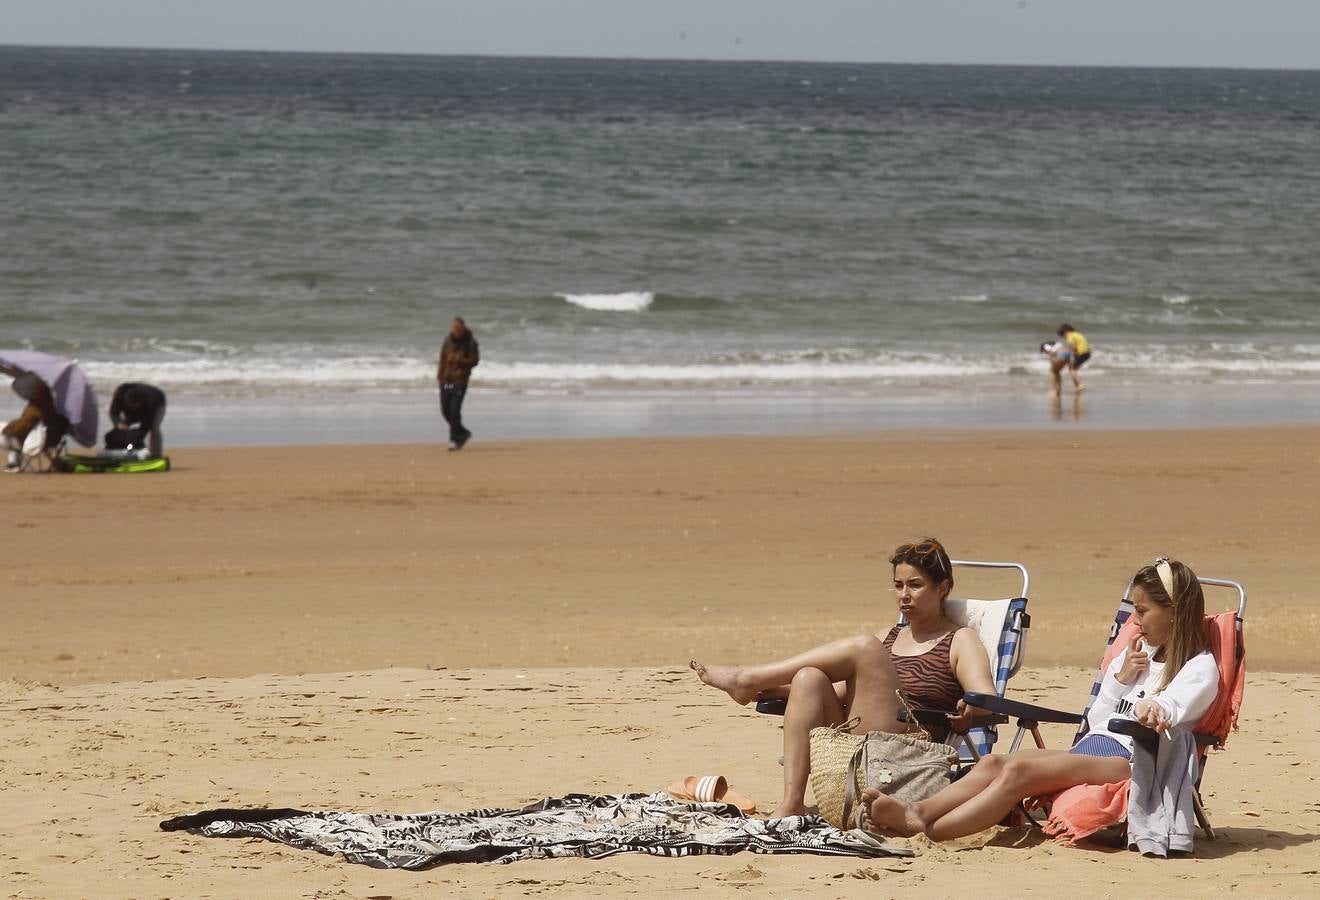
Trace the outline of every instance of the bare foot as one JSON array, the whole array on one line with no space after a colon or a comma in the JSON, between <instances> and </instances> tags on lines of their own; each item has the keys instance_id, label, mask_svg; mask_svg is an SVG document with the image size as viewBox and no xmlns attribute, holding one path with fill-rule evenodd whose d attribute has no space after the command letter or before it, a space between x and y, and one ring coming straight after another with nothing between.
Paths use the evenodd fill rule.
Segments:
<instances>
[{"instance_id":1,"label":"bare foot","mask_svg":"<svg viewBox=\"0 0 1320 900\"><path fill-rule=\"evenodd\" d=\"M784 818L792 816L801 816L806 814L805 806L801 803L791 804L782 803L766 817L769 819L775 819Z\"/></svg>"},{"instance_id":2,"label":"bare foot","mask_svg":"<svg viewBox=\"0 0 1320 900\"><path fill-rule=\"evenodd\" d=\"M911 837L924 831L926 826L917 814L915 807L872 789L863 791L862 802L868 805L868 817L873 828L903 837Z\"/></svg>"},{"instance_id":3,"label":"bare foot","mask_svg":"<svg viewBox=\"0 0 1320 900\"><path fill-rule=\"evenodd\" d=\"M748 688L742 684L742 668L730 666L705 666L692 659L689 665L703 683L725 691L738 705L745 705L756 699L758 692L753 688Z\"/></svg>"},{"instance_id":4,"label":"bare foot","mask_svg":"<svg viewBox=\"0 0 1320 900\"><path fill-rule=\"evenodd\" d=\"M1084 385L1077 385L1075 388L1075 393L1079 394L1085 391L1086 389Z\"/></svg>"}]
</instances>

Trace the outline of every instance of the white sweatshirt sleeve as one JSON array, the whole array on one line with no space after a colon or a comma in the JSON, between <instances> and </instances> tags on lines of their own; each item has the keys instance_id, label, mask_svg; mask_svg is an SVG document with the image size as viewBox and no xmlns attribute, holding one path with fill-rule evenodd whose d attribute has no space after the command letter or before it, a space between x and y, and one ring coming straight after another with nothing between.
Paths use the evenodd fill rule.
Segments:
<instances>
[{"instance_id":1,"label":"white sweatshirt sleeve","mask_svg":"<svg viewBox=\"0 0 1320 900\"><path fill-rule=\"evenodd\" d=\"M1124 661L1127 652L1125 649L1111 662L1102 679L1100 689L1087 714L1087 720L1091 731L1106 731L1109 718L1113 716L1118 704L1130 687L1117 681L1116 675Z\"/></svg>"},{"instance_id":2,"label":"white sweatshirt sleeve","mask_svg":"<svg viewBox=\"0 0 1320 900\"><path fill-rule=\"evenodd\" d=\"M1194 725L1207 711L1217 695L1219 671L1212 655L1207 651L1203 651L1186 663L1168 686L1150 699L1161 707L1169 717L1171 727L1185 724Z\"/></svg>"}]
</instances>

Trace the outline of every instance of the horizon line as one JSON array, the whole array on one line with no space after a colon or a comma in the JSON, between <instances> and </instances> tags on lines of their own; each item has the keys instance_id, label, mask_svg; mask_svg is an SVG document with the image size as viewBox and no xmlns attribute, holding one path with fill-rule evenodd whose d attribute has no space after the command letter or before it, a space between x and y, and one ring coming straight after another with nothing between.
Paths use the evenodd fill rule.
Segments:
<instances>
[{"instance_id":1,"label":"horizon line","mask_svg":"<svg viewBox=\"0 0 1320 900\"><path fill-rule=\"evenodd\" d=\"M331 50L166 46L135 46L111 44L61 44L0 42L0 49L65 50L106 50L136 52L181 53L225 53L267 55L431 57L462 59L505 59L624 62L761 64L871 66L1072 69L1120 69L1194 71L1291 72L1318 72L1320 66L1287 66L1121 63L898 61L831 60L781 57L746 58L713 57L623 56L543 53L534 54L479 52L437 52L390 50Z\"/></svg>"}]
</instances>

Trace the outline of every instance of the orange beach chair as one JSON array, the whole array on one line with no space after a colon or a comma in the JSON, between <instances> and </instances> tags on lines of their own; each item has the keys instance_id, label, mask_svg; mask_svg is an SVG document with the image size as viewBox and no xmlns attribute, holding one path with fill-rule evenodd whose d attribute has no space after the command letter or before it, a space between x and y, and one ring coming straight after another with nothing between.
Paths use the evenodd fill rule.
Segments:
<instances>
[{"instance_id":1,"label":"orange beach chair","mask_svg":"<svg viewBox=\"0 0 1320 900\"><path fill-rule=\"evenodd\" d=\"M1236 581L1212 578L1198 578L1203 586L1223 587L1237 591L1236 610L1206 616L1205 621L1211 652L1219 666L1219 691L1215 701L1194 730L1200 772L1193 796L1195 818L1208 840L1216 838L1201 798L1200 788L1210 748L1223 749L1230 732L1236 730L1245 686L1245 651L1243 625L1247 596L1245 588ZM1017 731L1009 752L1019 749L1024 736L1030 732L1037 747L1046 747L1038 726L1042 723L1079 724L1073 745L1087 733L1086 714L1098 694L1105 670L1138 630L1130 618L1133 611L1130 583L1123 595L1111 629L1108 643L1086 708L1079 714L977 694L966 694L966 702L1017 719ZM1050 820L1043 828L1069 844L1125 819L1128 783L1119 785L1074 787L1050 798ZM1132 721L1112 719L1109 728L1133 735L1135 740L1149 744L1159 742L1154 731ZM1039 824L1025 809L1030 820Z\"/></svg>"}]
</instances>

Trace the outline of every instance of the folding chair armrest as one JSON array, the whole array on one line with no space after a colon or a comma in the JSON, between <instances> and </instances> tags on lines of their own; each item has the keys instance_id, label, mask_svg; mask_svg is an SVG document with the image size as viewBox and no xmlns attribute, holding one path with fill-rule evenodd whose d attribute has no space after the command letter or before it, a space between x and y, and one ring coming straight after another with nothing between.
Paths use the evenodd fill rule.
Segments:
<instances>
[{"instance_id":1,"label":"folding chair armrest","mask_svg":"<svg viewBox=\"0 0 1320 900\"><path fill-rule=\"evenodd\" d=\"M1080 724L1084 717L1078 713L1072 713L1006 699L991 695L973 692L969 692L963 695L965 702L969 705L1005 716L1014 717L1027 722L1045 722L1067 724Z\"/></svg>"},{"instance_id":2,"label":"folding chair armrest","mask_svg":"<svg viewBox=\"0 0 1320 900\"><path fill-rule=\"evenodd\" d=\"M1111 718L1108 722L1108 730L1114 733L1121 734L1131 737L1149 751L1153 752L1158 747L1159 736L1156 731L1134 720L1125 718Z\"/></svg>"},{"instance_id":3,"label":"folding chair armrest","mask_svg":"<svg viewBox=\"0 0 1320 900\"><path fill-rule=\"evenodd\" d=\"M1111 718L1108 723L1108 730L1115 733L1122 734L1132 737L1150 750L1158 745L1158 732L1134 720L1123 718ZM1198 749L1215 746L1221 742L1215 735L1193 733L1194 741Z\"/></svg>"},{"instance_id":4,"label":"folding chair armrest","mask_svg":"<svg viewBox=\"0 0 1320 900\"><path fill-rule=\"evenodd\" d=\"M948 727L953 733L962 734L966 732L952 728L949 721L949 715L947 711L923 708L914 708L912 712L917 722L925 727ZM1000 714L974 716L968 729L1008 723L1008 717ZM898 710L898 720L905 722L909 720L906 710Z\"/></svg>"},{"instance_id":5,"label":"folding chair armrest","mask_svg":"<svg viewBox=\"0 0 1320 900\"><path fill-rule=\"evenodd\" d=\"M918 722L927 727L948 725L948 713L940 710L917 708L912 711ZM780 698L758 700L755 706L756 712L768 715L784 715L788 700ZM992 710L992 715L982 715L974 717L971 728L1008 723L1008 716L997 710ZM906 710L900 710L898 714L899 721L908 721ZM1024 704L1017 704L1025 708L1031 708ZM970 694L966 696L983 696ZM994 698L997 702L1000 698Z\"/></svg>"},{"instance_id":6,"label":"folding chair armrest","mask_svg":"<svg viewBox=\"0 0 1320 900\"><path fill-rule=\"evenodd\" d=\"M919 708L912 710L916 720L924 726L948 726L948 713L940 710ZM788 700L776 698L757 701L755 708L758 713L770 715L784 715ZM1003 715L988 715L974 717L972 727L1003 724L1009 720ZM899 721L909 721L906 711L900 710L898 714Z\"/></svg>"},{"instance_id":7,"label":"folding chair armrest","mask_svg":"<svg viewBox=\"0 0 1320 900\"><path fill-rule=\"evenodd\" d=\"M911 718L906 710L902 709L898 711L897 717L900 722L907 722L913 719L921 725L928 728L935 727L948 727L948 714L943 711L925 708L913 708Z\"/></svg>"}]
</instances>

